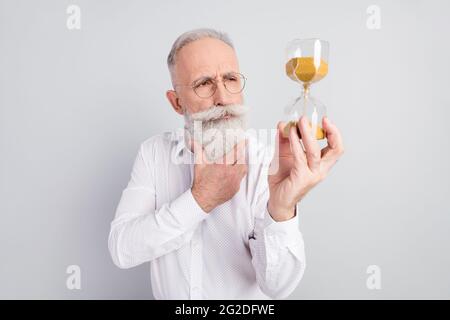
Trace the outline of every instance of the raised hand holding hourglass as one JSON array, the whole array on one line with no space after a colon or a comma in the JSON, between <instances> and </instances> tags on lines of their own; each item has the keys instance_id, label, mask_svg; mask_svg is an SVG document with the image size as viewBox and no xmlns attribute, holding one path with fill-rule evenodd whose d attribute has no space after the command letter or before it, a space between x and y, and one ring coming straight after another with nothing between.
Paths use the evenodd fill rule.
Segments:
<instances>
[{"instance_id":1,"label":"raised hand holding hourglass","mask_svg":"<svg viewBox=\"0 0 450 320\"><path fill-rule=\"evenodd\" d=\"M309 92L311 84L325 77L328 71L328 43L318 39L308 39L306 40L295 40L289 43L287 50L286 72L289 78L300 84L303 91L300 97L296 98L294 102L285 109L289 119L287 123L279 122L277 126L279 133L275 152L269 170L268 180L270 195L267 207L268 211L276 221L287 221L297 215L297 205L306 195L315 186L327 176L330 170L342 155L344 150L341 134L335 124L328 119L324 105L314 98L310 96ZM321 149L317 140L326 138L327 146ZM294 126L298 132L289 129ZM308 125L313 129L310 131ZM300 137L300 140L293 137Z\"/></svg>"},{"instance_id":2,"label":"raised hand holding hourglass","mask_svg":"<svg viewBox=\"0 0 450 320\"><path fill-rule=\"evenodd\" d=\"M316 139L319 140L325 138L325 133L322 127L322 119L326 114L326 108L320 101L310 95L310 90L311 84L320 80L326 76L328 72L328 58L329 46L328 42L318 39L296 39L288 43L286 50L287 63L285 67L288 77L302 86L302 92L300 96L294 100L292 104L288 105L285 110L288 122L283 131L283 136L289 138L289 131L291 126L296 126L298 120L302 115L306 116L308 120Z\"/></svg>"}]
</instances>

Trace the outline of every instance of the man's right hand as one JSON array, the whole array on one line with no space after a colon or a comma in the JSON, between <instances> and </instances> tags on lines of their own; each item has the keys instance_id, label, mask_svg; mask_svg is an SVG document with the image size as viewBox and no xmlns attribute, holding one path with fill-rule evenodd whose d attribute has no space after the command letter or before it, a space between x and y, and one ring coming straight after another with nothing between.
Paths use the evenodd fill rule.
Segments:
<instances>
[{"instance_id":1,"label":"man's right hand","mask_svg":"<svg viewBox=\"0 0 450 320\"><path fill-rule=\"evenodd\" d=\"M247 144L247 140L243 139L218 161L212 162L208 161L203 148L197 141L191 139L191 148L195 154L194 177L193 184L191 190L192 194L199 205L204 211L208 213L216 207L232 198L239 190L242 178L247 174L248 168L246 161L245 151Z\"/></svg>"}]
</instances>

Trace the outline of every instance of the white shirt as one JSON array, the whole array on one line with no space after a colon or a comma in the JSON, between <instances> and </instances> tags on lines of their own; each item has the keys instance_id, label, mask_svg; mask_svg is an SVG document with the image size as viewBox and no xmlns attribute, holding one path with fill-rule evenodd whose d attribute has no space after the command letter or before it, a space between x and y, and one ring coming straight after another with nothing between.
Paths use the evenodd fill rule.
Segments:
<instances>
[{"instance_id":1,"label":"white shirt","mask_svg":"<svg viewBox=\"0 0 450 320\"><path fill-rule=\"evenodd\" d=\"M250 161L247 175L242 179L240 189L233 198L207 213L203 211L192 195L191 188L193 180L194 156L186 144L182 130L176 130L151 137L142 143L132 169L131 178L121 197L110 231L108 246L114 263L121 268L130 268L146 262L150 262L152 288L155 299L284 299L296 288L302 277L306 266L303 239L298 227L298 207L296 216L290 220L279 222L274 221L267 210L267 202L269 197L268 180L268 167L274 151L247 135L249 140L247 152Z\"/></svg>"}]
</instances>

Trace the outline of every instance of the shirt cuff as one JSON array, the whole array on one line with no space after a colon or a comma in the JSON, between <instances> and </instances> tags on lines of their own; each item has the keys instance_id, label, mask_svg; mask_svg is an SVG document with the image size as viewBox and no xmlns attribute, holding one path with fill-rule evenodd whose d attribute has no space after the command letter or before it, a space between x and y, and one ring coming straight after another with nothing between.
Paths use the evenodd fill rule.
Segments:
<instances>
[{"instance_id":1,"label":"shirt cuff","mask_svg":"<svg viewBox=\"0 0 450 320\"><path fill-rule=\"evenodd\" d=\"M303 241L301 233L299 229L298 204L296 206L296 215L292 218L288 220L278 222L273 219L270 214L266 204L266 209L265 209L263 226L264 232L269 239L277 239L277 244L288 246L299 243Z\"/></svg>"},{"instance_id":2,"label":"shirt cuff","mask_svg":"<svg viewBox=\"0 0 450 320\"><path fill-rule=\"evenodd\" d=\"M295 230L298 230L298 204L297 202L295 209L295 216L288 220L278 222L273 219L268 210L267 203L266 206L264 216L264 229L268 228L276 232L289 233L290 233Z\"/></svg>"},{"instance_id":3,"label":"shirt cuff","mask_svg":"<svg viewBox=\"0 0 450 320\"><path fill-rule=\"evenodd\" d=\"M190 188L182 194L170 204L170 210L175 214L177 219L181 225L194 225L207 218L208 214L201 208L193 196Z\"/></svg>"}]
</instances>

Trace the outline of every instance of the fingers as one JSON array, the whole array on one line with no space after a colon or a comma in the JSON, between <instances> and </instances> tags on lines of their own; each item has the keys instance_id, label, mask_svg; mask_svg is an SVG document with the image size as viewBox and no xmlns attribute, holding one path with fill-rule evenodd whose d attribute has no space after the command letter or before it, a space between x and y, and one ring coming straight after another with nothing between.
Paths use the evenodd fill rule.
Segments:
<instances>
[{"instance_id":1,"label":"fingers","mask_svg":"<svg viewBox=\"0 0 450 320\"><path fill-rule=\"evenodd\" d=\"M233 156L234 161L230 161L226 163L225 170L231 170L241 179L247 174L248 168L246 157L246 149L248 145L248 139L243 139L236 144L230 152Z\"/></svg>"},{"instance_id":2,"label":"fingers","mask_svg":"<svg viewBox=\"0 0 450 320\"><path fill-rule=\"evenodd\" d=\"M247 163L246 158L246 150L248 146L248 140L246 139L242 140L241 140L236 147L237 151L236 162L236 164L245 164Z\"/></svg>"},{"instance_id":3,"label":"fingers","mask_svg":"<svg viewBox=\"0 0 450 320\"><path fill-rule=\"evenodd\" d=\"M302 116L298 122L298 126L300 130L302 138L303 144L305 148L307 162L310 170L314 172L319 170L320 166L320 161L321 151L316 139L315 134L309 124L306 116Z\"/></svg>"},{"instance_id":4,"label":"fingers","mask_svg":"<svg viewBox=\"0 0 450 320\"><path fill-rule=\"evenodd\" d=\"M215 163L220 164L230 165L234 165L237 163L241 163L239 164L245 163L245 157L246 153L245 152L247 144L247 139L243 139L236 143L232 149L221 158L215 161Z\"/></svg>"},{"instance_id":5,"label":"fingers","mask_svg":"<svg viewBox=\"0 0 450 320\"><path fill-rule=\"evenodd\" d=\"M327 116L326 115L323 119L323 126L326 132L327 142L330 149L337 151L343 151L344 148L341 134L337 127L331 122Z\"/></svg>"},{"instance_id":6,"label":"fingers","mask_svg":"<svg viewBox=\"0 0 450 320\"><path fill-rule=\"evenodd\" d=\"M300 142L300 138L298 135L297 128L296 126L292 126L290 127L289 136L290 147L294 158L294 160L297 164L304 163L306 164L307 162L306 156Z\"/></svg>"},{"instance_id":7,"label":"fingers","mask_svg":"<svg viewBox=\"0 0 450 320\"><path fill-rule=\"evenodd\" d=\"M328 172L334 164L343 153L344 149L342 137L338 129L328 118L329 117L324 117L323 122L323 127L325 130L327 139L328 146L321 150L321 161L323 169Z\"/></svg>"},{"instance_id":8,"label":"fingers","mask_svg":"<svg viewBox=\"0 0 450 320\"><path fill-rule=\"evenodd\" d=\"M226 154L222 158L218 160L215 164L225 164L222 166L220 166L221 170L233 170L233 172L237 173L239 177L243 177L247 172L248 168L246 158L246 149L248 145L248 139L242 139Z\"/></svg>"}]
</instances>

